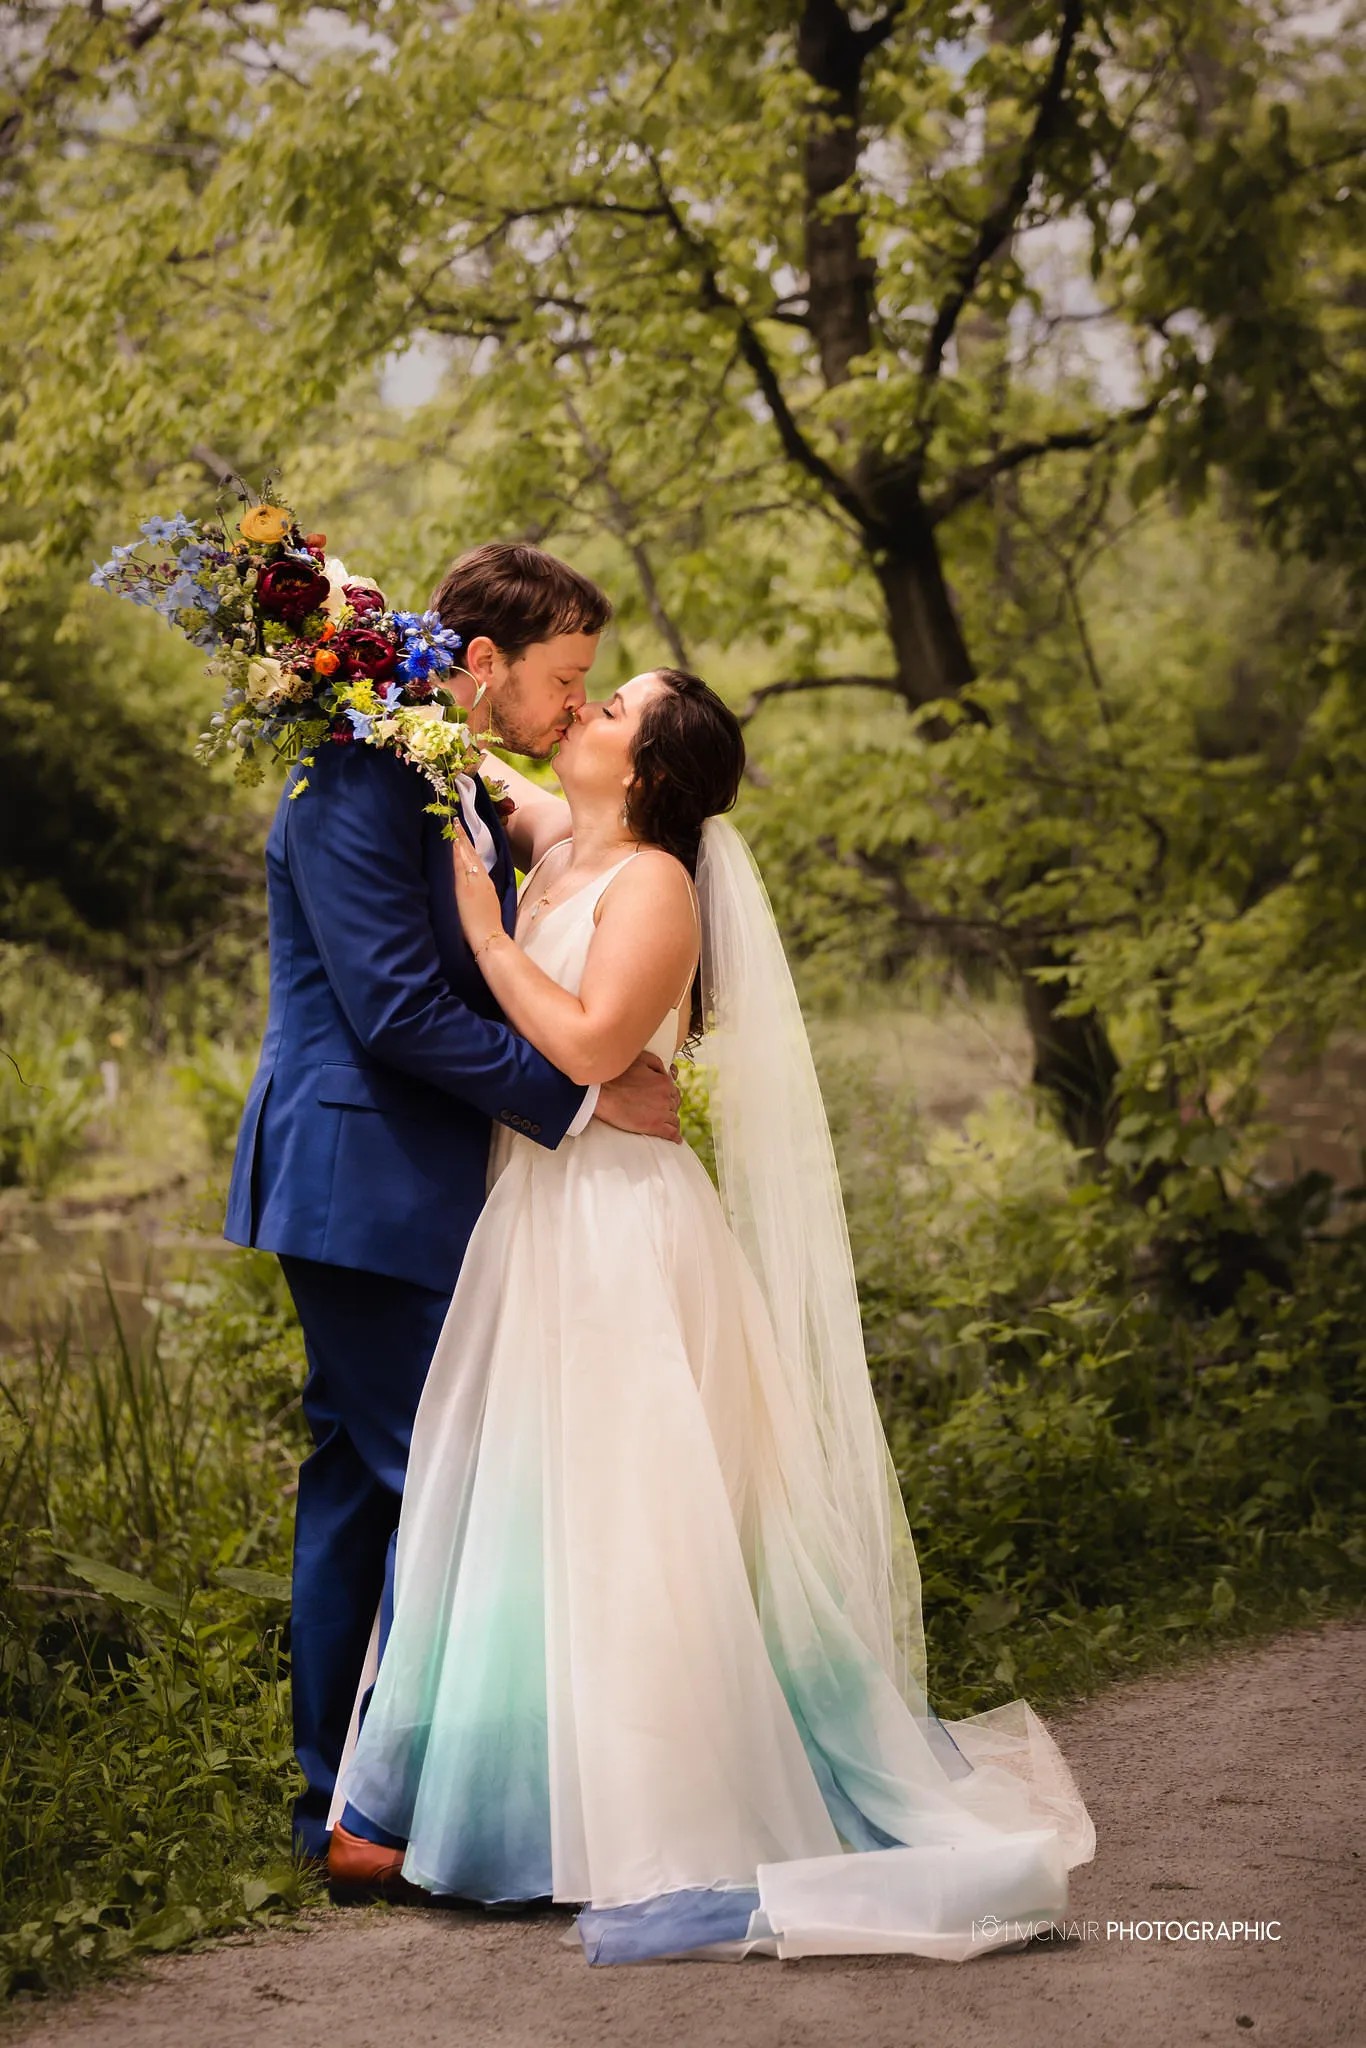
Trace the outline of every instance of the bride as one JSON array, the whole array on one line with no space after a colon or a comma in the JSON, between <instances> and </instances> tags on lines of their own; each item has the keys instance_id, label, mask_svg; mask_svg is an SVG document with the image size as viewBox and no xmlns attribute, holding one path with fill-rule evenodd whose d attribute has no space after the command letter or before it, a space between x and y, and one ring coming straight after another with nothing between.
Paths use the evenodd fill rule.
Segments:
<instances>
[{"instance_id":1,"label":"bride","mask_svg":"<svg viewBox=\"0 0 1366 2048\"><path fill-rule=\"evenodd\" d=\"M623 1135L600 1121L554 1151L499 1128L489 1186L417 1413L398 1538L394 1621L372 1697L337 1793L383 1839L406 1843L403 1878L433 1894L489 1903L548 1899L581 1907L573 1928L590 1961L896 1951L957 1960L1023 1939L1066 1909L1067 1869L1094 1856L1092 1819L1052 1738L1024 1701L950 1723L928 1706L917 1560L866 1366L835 1162L800 1014L766 895L744 841L720 815L734 803L745 756L737 720L696 676L661 668L581 710L556 759L567 804L519 781L514 850L527 873L514 940L503 931L494 886L462 837L454 842L461 923L509 1022L575 1081L606 1081L646 1048L666 1061L704 1030L721 1196L689 1147Z\"/></svg>"}]
</instances>

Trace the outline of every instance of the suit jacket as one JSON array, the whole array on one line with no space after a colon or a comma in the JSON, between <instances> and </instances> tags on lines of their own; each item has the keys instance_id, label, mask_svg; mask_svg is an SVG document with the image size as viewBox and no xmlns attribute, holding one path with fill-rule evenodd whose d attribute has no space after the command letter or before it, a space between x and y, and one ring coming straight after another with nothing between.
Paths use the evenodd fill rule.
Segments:
<instances>
[{"instance_id":1,"label":"suit jacket","mask_svg":"<svg viewBox=\"0 0 1366 2048\"><path fill-rule=\"evenodd\" d=\"M491 1121L498 1120L550 1147L558 1145L586 1093L504 1023L464 940L457 914L452 848L427 810L431 790L415 769L378 749L319 746L306 792L290 797L299 770L291 771L266 846L271 987L265 1036L238 1137L224 1230L232 1242L450 1289L484 1198ZM499 849L493 877L511 931L516 910L516 878L501 822L481 782L477 802Z\"/></svg>"}]
</instances>

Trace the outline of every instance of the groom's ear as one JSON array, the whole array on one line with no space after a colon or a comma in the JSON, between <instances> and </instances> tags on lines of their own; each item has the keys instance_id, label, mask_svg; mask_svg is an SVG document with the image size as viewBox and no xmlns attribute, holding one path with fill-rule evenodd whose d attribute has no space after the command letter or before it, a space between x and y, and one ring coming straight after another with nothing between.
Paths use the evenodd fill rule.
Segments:
<instances>
[{"instance_id":1,"label":"groom's ear","mask_svg":"<svg viewBox=\"0 0 1366 2048\"><path fill-rule=\"evenodd\" d=\"M496 645L489 636L480 634L471 638L466 646L464 665L480 682L487 683L492 680L497 653Z\"/></svg>"}]
</instances>

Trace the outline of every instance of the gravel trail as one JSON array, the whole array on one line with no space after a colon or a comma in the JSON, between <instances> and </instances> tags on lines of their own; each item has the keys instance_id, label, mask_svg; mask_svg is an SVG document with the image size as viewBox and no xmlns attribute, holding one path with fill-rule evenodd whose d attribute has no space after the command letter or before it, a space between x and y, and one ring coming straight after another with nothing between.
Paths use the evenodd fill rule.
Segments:
<instances>
[{"instance_id":1,"label":"gravel trail","mask_svg":"<svg viewBox=\"0 0 1366 2048\"><path fill-rule=\"evenodd\" d=\"M660 2043L675 2048L1051 2048L1183 2048L1245 2041L1294 2048L1360 2048L1366 2041L1366 1948L1360 1916L1366 1787L1366 1620L1330 1623L1118 1688L1067 1716L1050 1717L1097 1823L1097 1860L1073 1874L1067 1937L950 1966L906 1957L591 1967L562 1940L571 1912L499 1920L462 1912L380 1908L316 1913L296 1927L149 1964L135 1979L19 2015L7 2042L42 2048L554 2048L608 2048ZM1196 1941L1120 1938L1106 1923L1279 1921L1279 1939Z\"/></svg>"}]
</instances>

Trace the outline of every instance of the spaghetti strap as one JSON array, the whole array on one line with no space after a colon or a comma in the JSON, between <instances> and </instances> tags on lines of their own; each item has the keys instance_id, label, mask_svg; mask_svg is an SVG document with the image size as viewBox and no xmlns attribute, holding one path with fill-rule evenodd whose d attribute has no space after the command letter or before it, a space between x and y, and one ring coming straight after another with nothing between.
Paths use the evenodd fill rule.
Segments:
<instances>
[{"instance_id":1,"label":"spaghetti strap","mask_svg":"<svg viewBox=\"0 0 1366 2048\"><path fill-rule=\"evenodd\" d=\"M638 847L596 879L601 885L593 905L593 923L597 924L600 907L610 885L626 865L636 858L643 849ZM585 891L594 887L593 882L585 885Z\"/></svg>"},{"instance_id":2,"label":"spaghetti strap","mask_svg":"<svg viewBox=\"0 0 1366 2048\"><path fill-rule=\"evenodd\" d=\"M698 940L699 957L690 970L686 981L671 1009L670 1015L676 1015L690 991L700 964L701 932L700 914L694 881L684 870L688 888L689 898ZM625 865L644 849L637 848L635 853L630 854L614 868L607 871L603 886L594 904L593 919L596 926L601 904L607 892L607 887Z\"/></svg>"},{"instance_id":3,"label":"spaghetti strap","mask_svg":"<svg viewBox=\"0 0 1366 2048\"><path fill-rule=\"evenodd\" d=\"M687 876L689 896L695 926L698 945L698 958L691 969L674 1007L674 1014L678 1012L689 995L694 981L700 969L702 933L700 911L695 885L691 876Z\"/></svg>"},{"instance_id":4,"label":"spaghetti strap","mask_svg":"<svg viewBox=\"0 0 1366 2048\"><path fill-rule=\"evenodd\" d=\"M572 833L553 843L533 864L531 868L524 873L522 886L523 890L529 887L532 879L552 853L564 845L572 843Z\"/></svg>"}]
</instances>

